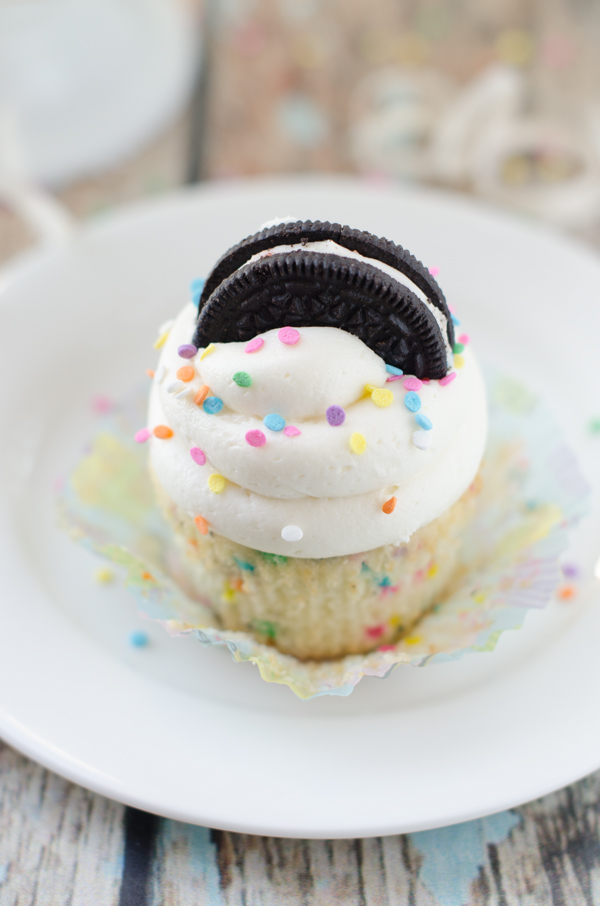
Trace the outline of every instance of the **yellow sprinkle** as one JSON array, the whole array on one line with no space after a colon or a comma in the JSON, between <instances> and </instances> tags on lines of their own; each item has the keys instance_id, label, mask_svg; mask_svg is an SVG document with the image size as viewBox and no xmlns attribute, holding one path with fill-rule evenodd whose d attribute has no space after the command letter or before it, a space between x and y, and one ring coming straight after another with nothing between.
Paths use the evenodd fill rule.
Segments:
<instances>
[{"instance_id":1,"label":"yellow sprinkle","mask_svg":"<svg viewBox=\"0 0 600 906\"><path fill-rule=\"evenodd\" d=\"M153 345L153 349L160 349L165 343L169 335L170 331L166 330L159 336Z\"/></svg>"},{"instance_id":2,"label":"yellow sprinkle","mask_svg":"<svg viewBox=\"0 0 600 906\"><path fill-rule=\"evenodd\" d=\"M456 369L460 369L464 367L464 357L461 355L455 355L454 358L454 366Z\"/></svg>"},{"instance_id":3,"label":"yellow sprinkle","mask_svg":"<svg viewBox=\"0 0 600 906\"><path fill-rule=\"evenodd\" d=\"M371 394L377 389L376 386L370 384L366 384L365 387L365 391L369 394Z\"/></svg>"},{"instance_id":4,"label":"yellow sprinkle","mask_svg":"<svg viewBox=\"0 0 600 906\"><path fill-rule=\"evenodd\" d=\"M223 476L217 473L214 473L209 476L208 481L208 486L211 492L216 493L220 493L225 489L226 480Z\"/></svg>"},{"instance_id":5,"label":"yellow sprinkle","mask_svg":"<svg viewBox=\"0 0 600 906\"><path fill-rule=\"evenodd\" d=\"M399 615L394 615L388 620L390 627L394 628L398 626L401 622L401 619Z\"/></svg>"},{"instance_id":6,"label":"yellow sprinkle","mask_svg":"<svg viewBox=\"0 0 600 906\"><path fill-rule=\"evenodd\" d=\"M215 351L216 347L214 343L210 343L205 349L202 353L200 357L200 361L201 361L210 354Z\"/></svg>"},{"instance_id":7,"label":"yellow sprinkle","mask_svg":"<svg viewBox=\"0 0 600 906\"><path fill-rule=\"evenodd\" d=\"M101 567L96 570L94 576L95 581L101 584L107 584L113 581L114 577L114 573L110 568L106 567Z\"/></svg>"},{"instance_id":8,"label":"yellow sprinkle","mask_svg":"<svg viewBox=\"0 0 600 906\"><path fill-rule=\"evenodd\" d=\"M534 46L532 37L528 31L512 28L501 32L496 41L496 51L500 60L510 65L523 66L530 62L533 55Z\"/></svg>"},{"instance_id":9,"label":"yellow sprinkle","mask_svg":"<svg viewBox=\"0 0 600 906\"><path fill-rule=\"evenodd\" d=\"M437 564L433 564L429 569L427 573L428 578L432 578L438 573L439 569L439 568Z\"/></svg>"},{"instance_id":10,"label":"yellow sprinkle","mask_svg":"<svg viewBox=\"0 0 600 906\"><path fill-rule=\"evenodd\" d=\"M479 604L484 603L485 599L485 595L481 593L480 593L476 595L475 595L473 599L475 602Z\"/></svg>"},{"instance_id":11,"label":"yellow sprinkle","mask_svg":"<svg viewBox=\"0 0 600 906\"><path fill-rule=\"evenodd\" d=\"M224 601L229 602L234 601L236 593L229 583L230 582L225 582L223 592L221 597Z\"/></svg>"},{"instance_id":12,"label":"yellow sprinkle","mask_svg":"<svg viewBox=\"0 0 600 906\"><path fill-rule=\"evenodd\" d=\"M404 640L407 645L416 645L421 643L422 642L422 638L418 636L411 636L404 639Z\"/></svg>"},{"instance_id":13,"label":"yellow sprinkle","mask_svg":"<svg viewBox=\"0 0 600 906\"><path fill-rule=\"evenodd\" d=\"M351 435L350 440L350 447L353 452L360 455L364 453L367 445L365 437L360 433L356 432Z\"/></svg>"},{"instance_id":14,"label":"yellow sprinkle","mask_svg":"<svg viewBox=\"0 0 600 906\"><path fill-rule=\"evenodd\" d=\"M372 392L371 397L372 401L379 407L387 407L392 404L394 398L393 391L386 389L376 389Z\"/></svg>"}]
</instances>

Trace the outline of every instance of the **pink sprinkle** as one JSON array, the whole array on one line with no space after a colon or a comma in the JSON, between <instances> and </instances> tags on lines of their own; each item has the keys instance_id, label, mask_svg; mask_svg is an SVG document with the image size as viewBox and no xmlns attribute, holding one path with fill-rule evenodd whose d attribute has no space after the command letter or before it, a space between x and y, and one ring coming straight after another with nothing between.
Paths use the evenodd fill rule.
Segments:
<instances>
[{"instance_id":1,"label":"pink sprinkle","mask_svg":"<svg viewBox=\"0 0 600 906\"><path fill-rule=\"evenodd\" d=\"M435 277L439 274L440 270L441 269L437 266L433 266L429 268L429 272L431 276Z\"/></svg>"},{"instance_id":2,"label":"pink sprinkle","mask_svg":"<svg viewBox=\"0 0 600 906\"><path fill-rule=\"evenodd\" d=\"M403 384L404 388L410 391L417 391L421 389L422 385L422 381L415 377L409 377L404 380Z\"/></svg>"},{"instance_id":3,"label":"pink sprinkle","mask_svg":"<svg viewBox=\"0 0 600 906\"><path fill-rule=\"evenodd\" d=\"M151 434L150 430L148 428L144 428L137 431L134 437L136 443L144 443L150 438Z\"/></svg>"},{"instance_id":4,"label":"pink sprinkle","mask_svg":"<svg viewBox=\"0 0 600 906\"><path fill-rule=\"evenodd\" d=\"M300 337L299 332L295 328L287 326L282 328L278 331L278 337L280 341L286 345L295 345L298 341Z\"/></svg>"},{"instance_id":5,"label":"pink sprinkle","mask_svg":"<svg viewBox=\"0 0 600 906\"><path fill-rule=\"evenodd\" d=\"M463 334L459 336L459 342L463 344L463 345L467 345L469 343L470 339L469 335L465 334Z\"/></svg>"},{"instance_id":6,"label":"pink sprinkle","mask_svg":"<svg viewBox=\"0 0 600 906\"><path fill-rule=\"evenodd\" d=\"M449 310L451 314L455 314L456 309L454 308L456 307L452 306L448 305L448 310Z\"/></svg>"},{"instance_id":7,"label":"pink sprinkle","mask_svg":"<svg viewBox=\"0 0 600 906\"><path fill-rule=\"evenodd\" d=\"M297 436L301 434L301 431L296 427L292 425L289 425L284 428L283 434L289 437Z\"/></svg>"},{"instance_id":8,"label":"pink sprinkle","mask_svg":"<svg viewBox=\"0 0 600 906\"><path fill-rule=\"evenodd\" d=\"M444 378L440 379L439 383L441 386L445 386L449 384L455 379L457 375L456 372L451 372L451 373L445 376Z\"/></svg>"},{"instance_id":9,"label":"pink sprinkle","mask_svg":"<svg viewBox=\"0 0 600 906\"><path fill-rule=\"evenodd\" d=\"M258 430L253 430L246 433L245 439L248 444L253 447L261 447L266 444L266 436L262 431Z\"/></svg>"},{"instance_id":10,"label":"pink sprinkle","mask_svg":"<svg viewBox=\"0 0 600 906\"><path fill-rule=\"evenodd\" d=\"M206 458L205 454L201 449L197 447L190 448L190 454L192 458L197 464L203 466L206 462Z\"/></svg>"},{"instance_id":11,"label":"pink sprinkle","mask_svg":"<svg viewBox=\"0 0 600 906\"><path fill-rule=\"evenodd\" d=\"M386 378L386 382L391 382L401 380L403 376L401 375L391 375Z\"/></svg>"},{"instance_id":12,"label":"pink sprinkle","mask_svg":"<svg viewBox=\"0 0 600 906\"><path fill-rule=\"evenodd\" d=\"M248 342L245 348L245 353L253 353L261 349L264 345L264 338L257 336Z\"/></svg>"},{"instance_id":13,"label":"pink sprinkle","mask_svg":"<svg viewBox=\"0 0 600 906\"><path fill-rule=\"evenodd\" d=\"M112 401L108 397L104 396L97 396L92 401L92 408L95 412L100 413L105 413L111 410L113 405Z\"/></svg>"},{"instance_id":14,"label":"pink sprinkle","mask_svg":"<svg viewBox=\"0 0 600 906\"><path fill-rule=\"evenodd\" d=\"M365 628L366 635L372 638L376 638L384 634L386 629L386 625L382 623L375 626Z\"/></svg>"},{"instance_id":15,"label":"pink sprinkle","mask_svg":"<svg viewBox=\"0 0 600 906\"><path fill-rule=\"evenodd\" d=\"M379 652L383 652L395 650L396 645L389 644L381 646L377 649Z\"/></svg>"}]
</instances>

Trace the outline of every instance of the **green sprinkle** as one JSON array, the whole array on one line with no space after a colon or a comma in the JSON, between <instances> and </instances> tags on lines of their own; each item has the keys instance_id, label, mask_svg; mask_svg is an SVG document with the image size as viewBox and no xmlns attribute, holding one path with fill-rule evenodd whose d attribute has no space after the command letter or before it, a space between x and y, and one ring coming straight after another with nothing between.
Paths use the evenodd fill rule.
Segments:
<instances>
[{"instance_id":1,"label":"green sprinkle","mask_svg":"<svg viewBox=\"0 0 600 906\"><path fill-rule=\"evenodd\" d=\"M275 565L282 565L286 563L288 558L283 555L278 555L266 552L259 552L262 558L268 563Z\"/></svg>"},{"instance_id":2,"label":"green sprinkle","mask_svg":"<svg viewBox=\"0 0 600 906\"><path fill-rule=\"evenodd\" d=\"M464 350L465 346L461 343L455 343L453 346L453 353L456 354L461 354Z\"/></svg>"},{"instance_id":3,"label":"green sprinkle","mask_svg":"<svg viewBox=\"0 0 600 906\"><path fill-rule=\"evenodd\" d=\"M596 417L590 421L588 426L589 430L592 434L600 434L600 417Z\"/></svg>"},{"instance_id":4,"label":"green sprinkle","mask_svg":"<svg viewBox=\"0 0 600 906\"><path fill-rule=\"evenodd\" d=\"M247 372L242 371L236 372L233 376L233 380L238 386L243 387L248 387L252 385L252 380L250 376Z\"/></svg>"},{"instance_id":5,"label":"green sprinkle","mask_svg":"<svg viewBox=\"0 0 600 906\"><path fill-rule=\"evenodd\" d=\"M389 576L385 576L377 583L379 587L387 588L386 587L391 587L391 581Z\"/></svg>"},{"instance_id":6,"label":"green sprinkle","mask_svg":"<svg viewBox=\"0 0 600 906\"><path fill-rule=\"evenodd\" d=\"M275 639L277 628L275 623L265 620L253 620L251 624L252 629L259 634L266 636L271 639Z\"/></svg>"},{"instance_id":7,"label":"green sprinkle","mask_svg":"<svg viewBox=\"0 0 600 906\"><path fill-rule=\"evenodd\" d=\"M254 571L254 565L246 561L240 559L234 555L233 558L236 563L240 569L247 571Z\"/></svg>"}]
</instances>

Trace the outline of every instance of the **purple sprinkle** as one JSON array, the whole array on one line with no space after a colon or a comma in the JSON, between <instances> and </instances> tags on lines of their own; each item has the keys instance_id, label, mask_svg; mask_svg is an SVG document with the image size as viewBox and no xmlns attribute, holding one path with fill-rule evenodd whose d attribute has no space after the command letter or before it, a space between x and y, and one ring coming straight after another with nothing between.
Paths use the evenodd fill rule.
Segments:
<instances>
[{"instance_id":1,"label":"purple sprinkle","mask_svg":"<svg viewBox=\"0 0 600 906\"><path fill-rule=\"evenodd\" d=\"M568 563L562 565L562 571L564 575L569 578L575 578L579 577L580 573L579 567L576 564Z\"/></svg>"},{"instance_id":2,"label":"purple sprinkle","mask_svg":"<svg viewBox=\"0 0 600 906\"><path fill-rule=\"evenodd\" d=\"M344 423L346 415L343 408L334 405L329 407L326 411L326 418L330 426L339 426Z\"/></svg>"},{"instance_id":3,"label":"purple sprinkle","mask_svg":"<svg viewBox=\"0 0 600 906\"><path fill-rule=\"evenodd\" d=\"M191 359L196 355L198 351L197 347L192 344L185 344L178 347L178 355L183 358L187 359Z\"/></svg>"}]
</instances>

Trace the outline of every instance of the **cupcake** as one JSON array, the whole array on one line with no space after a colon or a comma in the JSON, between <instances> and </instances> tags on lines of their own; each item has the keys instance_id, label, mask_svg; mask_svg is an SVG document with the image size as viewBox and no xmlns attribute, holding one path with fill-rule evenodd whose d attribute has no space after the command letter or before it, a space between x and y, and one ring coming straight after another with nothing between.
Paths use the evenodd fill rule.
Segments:
<instances>
[{"instance_id":1,"label":"cupcake","mask_svg":"<svg viewBox=\"0 0 600 906\"><path fill-rule=\"evenodd\" d=\"M188 586L202 603L209 604L224 629L244 631L300 659L331 659L393 643L449 592L461 573L461 539L474 511L487 428L486 403L482 377L466 336L455 338L453 320L440 287L424 265L395 243L339 224L312 222L281 222L266 227L228 251L212 269L196 306L190 302L161 337L161 359L154 377L149 408L150 468L160 507L171 526Z\"/></svg>"}]
</instances>

